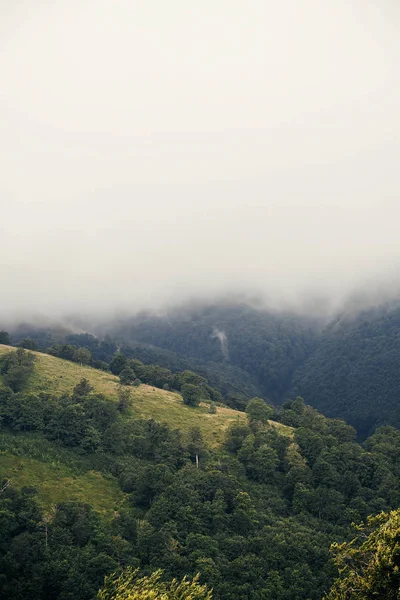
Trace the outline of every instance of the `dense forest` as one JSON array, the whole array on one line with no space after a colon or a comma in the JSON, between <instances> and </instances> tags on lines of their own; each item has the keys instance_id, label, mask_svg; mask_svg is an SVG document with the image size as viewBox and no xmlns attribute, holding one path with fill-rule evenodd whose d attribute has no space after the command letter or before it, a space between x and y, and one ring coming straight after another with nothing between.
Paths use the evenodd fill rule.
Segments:
<instances>
[{"instance_id":1,"label":"dense forest","mask_svg":"<svg viewBox=\"0 0 400 600\"><path fill-rule=\"evenodd\" d=\"M165 316L158 316L142 314L114 325L109 332L128 343L135 341L157 346L181 356L191 357L193 359L211 361L215 364L224 366L233 365L240 375L245 371L264 396L275 402L281 401L290 388L293 374L298 366L302 364L316 347L319 321L291 314L259 310L244 304L237 305L220 303L195 309L188 307L178 311L172 311Z\"/></svg>"},{"instance_id":2,"label":"dense forest","mask_svg":"<svg viewBox=\"0 0 400 600\"><path fill-rule=\"evenodd\" d=\"M298 369L293 378L293 393L304 395L311 404L329 416L344 418L356 427L360 435L367 436L379 425L388 424L400 427L400 372L398 367L400 362L400 308L395 305L386 305L359 312L355 314L344 314L330 323L322 333L316 350L302 366Z\"/></svg>"},{"instance_id":3,"label":"dense forest","mask_svg":"<svg viewBox=\"0 0 400 600\"><path fill-rule=\"evenodd\" d=\"M338 572L330 553L330 544L350 542L354 535L351 523L365 522L367 517L398 508L400 501L400 432L389 426L380 428L362 444L356 443L356 430L339 419L328 419L298 397L275 409L258 398L247 403L247 420L239 420L228 427L222 446L210 447L196 426L182 433L170 424L135 418L129 394L121 393L118 403L94 391L85 378L78 382L71 393L58 396L30 391L29 383L36 369L35 355L21 348L2 355L0 362L2 385L0 390L1 452L5 454L19 451L53 463L67 458L76 475L94 470L115 481L126 498L110 518L104 518L88 503L65 501L44 510L33 487L16 488L8 478L1 481L0 508L2 535L0 546L0 595L5 598L71 599L86 600L96 597L105 577L116 573L103 590L99 598L114 598L107 586L122 590L126 578L138 587L159 586L166 590L192 581L194 597L207 597L209 589L215 599L319 600L330 591ZM121 363L121 354L116 354L113 361ZM123 385L120 392L129 392L129 385Z\"/></svg>"}]
</instances>

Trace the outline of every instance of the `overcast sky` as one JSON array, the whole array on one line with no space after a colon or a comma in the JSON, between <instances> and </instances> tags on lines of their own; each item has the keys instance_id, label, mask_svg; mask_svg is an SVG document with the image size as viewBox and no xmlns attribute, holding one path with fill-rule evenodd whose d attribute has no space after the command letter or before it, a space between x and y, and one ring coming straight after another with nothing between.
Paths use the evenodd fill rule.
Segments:
<instances>
[{"instance_id":1,"label":"overcast sky","mask_svg":"<svg viewBox=\"0 0 400 600\"><path fill-rule=\"evenodd\" d=\"M163 302L234 291L266 294L271 298L295 300L309 294L327 294L336 299L367 282L390 281L400 262L400 3L396 0L105 0L0 0L0 310L49 311L157 306Z\"/></svg>"}]
</instances>

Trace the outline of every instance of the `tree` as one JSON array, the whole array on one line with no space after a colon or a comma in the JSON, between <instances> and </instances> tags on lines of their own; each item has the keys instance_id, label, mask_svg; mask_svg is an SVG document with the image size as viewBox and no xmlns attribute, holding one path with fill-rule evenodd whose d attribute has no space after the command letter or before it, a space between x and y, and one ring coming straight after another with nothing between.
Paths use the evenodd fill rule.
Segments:
<instances>
[{"instance_id":1,"label":"tree","mask_svg":"<svg viewBox=\"0 0 400 600\"><path fill-rule=\"evenodd\" d=\"M127 363L127 358L122 353L118 352L114 355L114 356L110 363L109 367L111 372L115 375L119 375L124 368L126 367Z\"/></svg>"},{"instance_id":2,"label":"tree","mask_svg":"<svg viewBox=\"0 0 400 600\"><path fill-rule=\"evenodd\" d=\"M25 349L30 350L37 350L38 346L36 341L32 339L28 338L24 338L19 342L18 346Z\"/></svg>"},{"instance_id":3,"label":"tree","mask_svg":"<svg viewBox=\"0 0 400 600\"><path fill-rule=\"evenodd\" d=\"M3 330L0 330L0 344L7 345L11 345L11 339L9 333Z\"/></svg>"},{"instance_id":4,"label":"tree","mask_svg":"<svg viewBox=\"0 0 400 600\"><path fill-rule=\"evenodd\" d=\"M163 574L161 570L155 571L152 575L148 576L141 575L139 570L133 570L129 567L119 576L113 575L105 578L104 586L99 592L97 596L97 600L212 600L212 592L204 585L200 585L198 581L198 576L191 580L185 577L180 581L174 579L169 582L160 581Z\"/></svg>"},{"instance_id":5,"label":"tree","mask_svg":"<svg viewBox=\"0 0 400 600\"><path fill-rule=\"evenodd\" d=\"M82 365L84 364L86 365L90 364L92 360L92 356L91 352L87 349L82 347L76 349L73 355L73 361L78 363Z\"/></svg>"},{"instance_id":6,"label":"tree","mask_svg":"<svg viewBox=\"0 0 400 600\"><path fill-rule=\"evenodd\" d=\"M253 454L251 465L251 469L247 469L250 477L262 483L267 483L271 478L278 465L279 460L278 459L277 452L272 448L265 444L263 444Z\"/></svg>"},{"instance_id":7,"label":"tree","mask_svg":"<svg viewBox=\"0 0 400 600\"><path fill-rule=\"evenodd\" d=\"M59 346L54 346L51 353L60 358L67 360L73 361L74 359L74 354L77 348L73 345L71 344L63 344Z\"/></svg>"},{"instance_id":8,"label":"tree","mask_svg":"<svg viewBox=\"0 0 400 600\"><path fill-rule=\"evenodd\" d=\"M268 420L272 418L273 412L273 408L267 404L264 400L256 397L249 401L246 407L246 413L251 424L258 423L266 424Z\"/></svg>"},{"instance_id":9,"label":"tree","mask_svg":"<svg viewBox=\"0 0 400 600\"><path fill-rule=\"evenodd\" d=\"M215 402L211 401L210 404L209 410L209 414L216 414L217 412L217 408Z\"/></svg>"},{"instance_id":10,"label":"tree","mask_svg":"<svg viewBox=\"0 0 400 600\"><path fill-rule=\"evenodd\" d=\"M327 432L335 437L342 443L349 442L353 442L356 437L356 430L351 426L346 423L340 419L327 419Z\"/></svg>"},{"instance_id":11,"label":"tree","mask_svg":"<svg viewBox=\"0 0 400 600\"><path fill-rule=\"evenodd\" d=\"M118 398L118 408L119 412L124 413L128 410L130 406L132 401L132 397L131 390L128 388L124 387L124 385L119 385L117 390Z\"/></svg>"},{"instance_id":12,"label":"tree","mask_svg":"<svg viewBox=\"0 0 400 600\"><path fill-rule=\"evenodd\" d=\"M121 385L129 385L133 383L136 377L135 373L134 372L130 367L126 366L119 374L120 380Z\"/></svg>"},{"instance_id":13,"label":"tree","mask_svg":"<svg viewBox=\"0 0 400 600\"><path fill-rule=\"evenodd\" d=\"M89 382L86 378L82 378L79 383L75 386L73 390L72 397L75 399L81 399L86 397L93 391L93 387L91 386Z\"/></svg>"},{"instance_id":14,"label":"tree","mask_svg":"<svg viewBox=\"0 0 400 600\"><path fill-rule=\"evenodd\" d=\"M82 404L69 404L60 409L57 413L54 413L53 417L49 422L45 431L45 435L49 439L55 440L69 447L78 446L85 437L87 426L84 409Z\"/></svg>"},{"instance_id":15,"label":"tree","mask_svg":"<svg viewBox=\"0 0 400 600\"><path fill-rule=\"evenodd\" d=\"M199 463L199 457L201 457L206 453L206 449L205 445L201 431L199 427L192 427L189 431L187 435L187 449L190 455L195 458L197 467Z\"/></svg>"},{"instance_id":16,"label":"tree","mask_svg":"<svg viewBox=\"0 0 400 600\"><path fill-rule=\"evenodd\" d=\"M12 351L2 356L0 360L0 374L3 375L3 383L15 392L20 392L33 372L35 357L32 353L26 351L22 348L18 348L17 351Z\"/></svg>"},{"instance_id":17,"label":"tree","mask_svg":"<svg viewBox=\"0 0 400 600\"><path fill-rule=\"evenodd\" d=\"M202 395L201 389L197 386L193 384L187 384L182 385L181 392L183 399L184 404L191 406L198 406Z\"/></svg>"},{"instance_id":18,"label":"tree","mask_svg":"<svg viewBox=\"0 0 400 600\"><path fill-rule=\"evenodd\" d=\"M390 600L397 600L400 595L400 573L399 569L400 557L400 509L389 513L381 513L374 517L368 517L367 526L358 526L359 535L350 542L341 544L333 544L331 548L335 563L339 570L339 577L324 600L367 600L371 598Z\"/></svg>"},{"instance_id":19,"label":"tree","mask_svg":"<svg viewBox=\"0 0 400 600\"><path fill-rule=\"evenodd\" d=\"M194 372L189 370L185 370L185 371L178 373L174 376L173 383L174 387L180 391L185 384L191 384L196 386L205 385L207 384L207 380L203 377Z\"/></svg>"},{"instance_id":20,"label":"tree","mask_svg":"<svg viewBox=\"0 0 400 600\"><path fill-rule=\"evenodd\" d=\"M251 432L248 424L244 421L238 421L231 423L228 428L225 435L225 445L227 449L231 452L235 454L239 451L242 446L244 441Z\"/></svg>"},{"instance_id":21,"label":"tree","mask_svg":"<svg viewBox=\"0 0 400 600\"><path fill-rule=\"evenodd\" d=\"M16 365L9 370L3 379L5 385L9 387L15 392L21 391L24 387L28 379L31 374L31 372L27 367L23 366Z\"/></svg>"},{"instance_id":22,"label":"tree","mask_svg":"<svg viewBox=\"0 0 400 600\"><path fill-rule=\"evenodd\" d=\"M164 384L170 385L172 379L172 375L171 371L167 369L155 364L149 365L143 365L138 374L144 382L157 387L162 388Z\"/></svg>"}]
</instances>

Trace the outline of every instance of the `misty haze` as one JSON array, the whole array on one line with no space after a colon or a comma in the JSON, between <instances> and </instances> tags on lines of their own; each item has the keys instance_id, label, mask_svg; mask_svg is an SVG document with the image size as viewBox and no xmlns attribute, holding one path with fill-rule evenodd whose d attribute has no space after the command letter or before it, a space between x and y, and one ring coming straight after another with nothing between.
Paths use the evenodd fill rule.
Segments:
<instances>
[{"instance_id":1,"label":"misty haze","mask_svg":"<svg viewBox=\"0 0 400 600\"><path fill-rule=\"evenodd\" d=\"M0 0L0 599L13 600L400 600L399 555L400 515L400 3L394 0L213 0Z\"/></svg>"},{"instance_id":2,"label":"misty haze","mask_svg":"<svg viewBox=\"0 0 400 600\"><path fill-rule=\"evenodd\" d=\"M236 293L265 297L269 303L297 305L314 296L334 305L358 289L392 287L400 257L398 229L400 97L399 74L399 8L395 2L292 2L284 3L252 1L245 7L239 2L173 3L30 1L22 3L2 2L0 71L2 75L0 158L2 313L49 314L158 308L198 297L207 298Z\"/></svg>"}]
</instances>

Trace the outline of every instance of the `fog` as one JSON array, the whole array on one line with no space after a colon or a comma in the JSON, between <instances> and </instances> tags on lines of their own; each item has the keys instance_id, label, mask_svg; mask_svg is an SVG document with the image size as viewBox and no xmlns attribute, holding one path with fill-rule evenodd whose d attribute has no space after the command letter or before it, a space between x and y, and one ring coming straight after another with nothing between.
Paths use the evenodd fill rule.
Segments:
<instances>
[{"instance_id":1,"label":"fog","mask_svg":"<svg viewBox=\"0 0 400 600\"><path fill-rule=\"evenodd\" d=\"M50 316L73 311L84 313L155 308L195 298L208 298L234 293L280 305L307 306L312 310L336 306L354 292L390 293L397 288L397 274L400 263L400 193L399 170L400 144L400 4L394 0L286 0L205 0L201 2L148 0L0 0L0 248L1 314L40 314Z\"/></svg>"}]
</instances>

